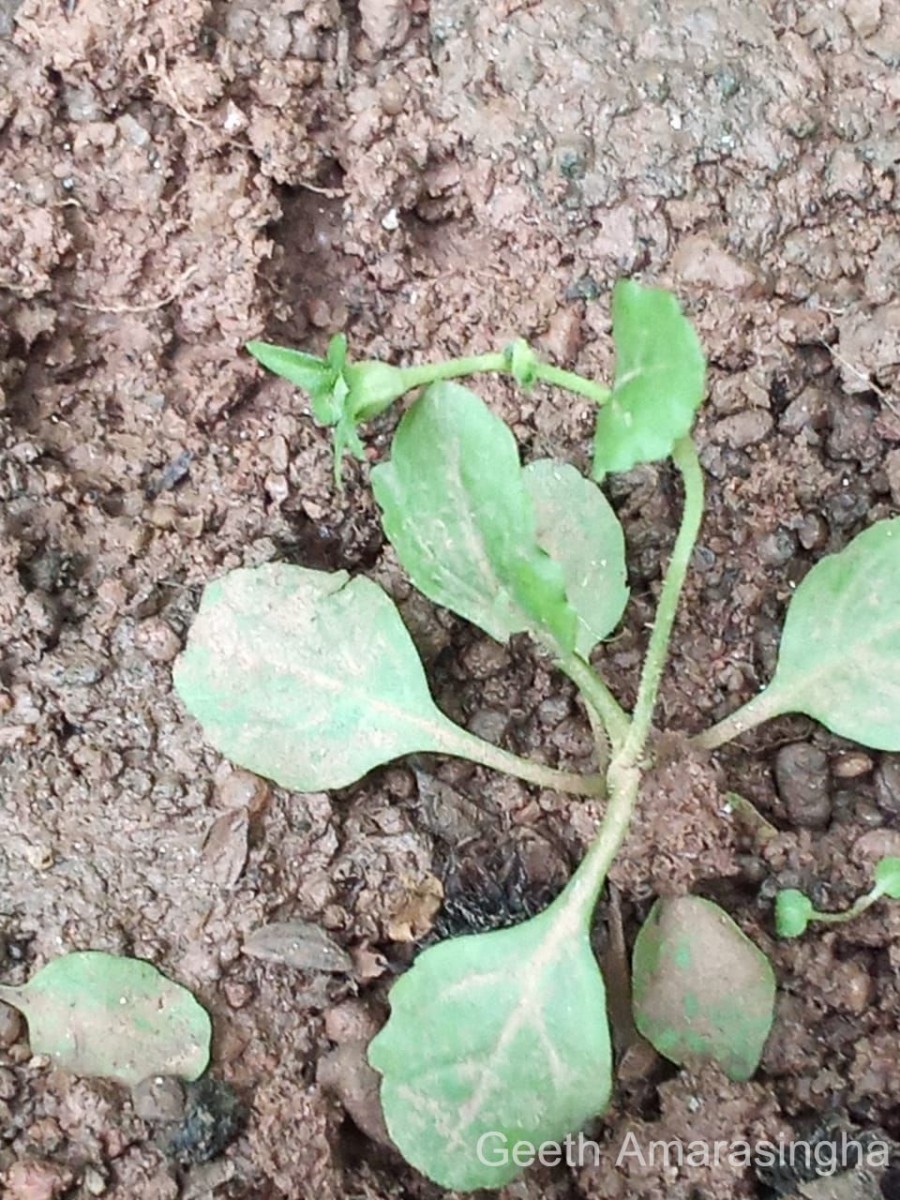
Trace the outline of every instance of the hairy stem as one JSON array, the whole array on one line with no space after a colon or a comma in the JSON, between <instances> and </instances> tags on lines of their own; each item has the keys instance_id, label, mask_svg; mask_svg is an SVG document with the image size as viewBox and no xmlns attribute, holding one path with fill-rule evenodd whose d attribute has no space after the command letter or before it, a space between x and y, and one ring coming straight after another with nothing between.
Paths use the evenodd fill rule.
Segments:
<instances>
[{"instance_id":1,"label":"hairy stem","mask_svg":"<svg viewBox=\"0 0 900 1200\"><path fill-rule=\"evenodd\" d=\"M635 809L641 777L640 768L624 762L620 755L612 759L607 776L608 804L598 833L588 852L556 903L562 906L572 905L581 911L585 924L589 925L607 874L625 838Z\"/></svg>"},{"instance_id":2,"label":"hairy stem","mask_svg":"<svg viewBox=\"0 0 900 1200\"><path fill-rule=\"evenodd\" d=\"M601 774L584 774L562 771L524 758L495 746L459 727L451 727L442 750L446 752L548 789L585 796L602 797L606 791L606 777Z\"/></svg>"},{"instance_id":3,"label":"hairy stem","mask_svg":"<svg viewBox=\"0 0 900 1200\"><path fill-rule=\"evenodd\" d=\"M695 745L704 749L713 750L769 719L785 709L781 706L775 707L770 689L766 689L727 717L692 739Z\"/></svg>"},{"instance_id":4,"label":"hairy stem","mask_svg":"<svg viewBox=\"0 0 900 1200\"><path fill-rule=\"evenodd\" d=\"M613 752L617 751L626 737L630 723L629 718L605 683L591 667L579 656L574 654L560 661L560 667L576 685L587 703L599 716L609 737Z\"/></svg>"},{"instance_id":5,"label":"hairy stem","mask_svg":"<svg viewBox=\"0 0 900 1200\"><path fill-rule=\"evenodd\" d=\"M639 760L651 728L652 716L665 663L672 629L685 577L702 520L704 496L703 477L695 445L689 436L679 440L673 450L673 459L682 476L684 487L684 505L681 523L666 572L648 647L642 670L637 700L625 745L624 760L631 765Z\"/></svg>"}]
</instances>

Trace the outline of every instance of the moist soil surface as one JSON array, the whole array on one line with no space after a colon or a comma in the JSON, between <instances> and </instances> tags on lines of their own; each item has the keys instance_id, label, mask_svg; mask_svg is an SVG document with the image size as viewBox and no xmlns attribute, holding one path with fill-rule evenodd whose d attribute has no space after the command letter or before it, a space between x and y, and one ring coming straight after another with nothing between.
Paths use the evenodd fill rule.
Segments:
<instances>
[{"instance_id":1,"label":"moist soil surface","mask_svg":"<svg viewBox=\"0 0 900 1200\"><path fill-rule=\"evenodd\" d=\"M483 737L574 771L592 768L590 729L570 686L525 643L500 646L410 591L386 548L363 464L348 464L344 493L334 490L328 434L313 424L304 396L254 366L241 344L259 335L321 352L333 330L347 330L353 355L404 363L494 349L521 335L557 364L602 378L610 375L609 288L623 274L676 289L710 356L710 392L697 429L709 500L656 716L660 729L693 734L737 707L771 676L785 603L809 567L876 519L900 512L900 8L890 0L727 0L724 4L485 0L0 0L0 979L19 984L60 953L89 948L146 958L196 993L215 1022L212 1081L186 1098L172 1085L130 1093L109 1082L71 1077L31 1051L17 1015L0 1011L0 1177L10 1200L318 1197L428 1200L441 1194L387 1146L363 1047L385 1018L387 986L429 938L499 925L540 907L567 880L595 829L599 807L447 760L400 761L339 794L290 795L221 761L172 693L171 671L206 581L230 568L276 560L368 573L398 601L443 709ZM776 721L709 758L689 751L679 736L659 737L637 820L598 915L597 939L614 995L627 948L654 895L693 891L717 900L773 959L780 983L776 1022L757 1076L738 1085L707 1066L677 1070L619 1034L617 1099L593 1132L606 1150L601 1166L537 1168L503 1191L504 1200L900 1196L894 1171L807 1179L745 1167L614 1163L630 1132L640 1139L830 1138L838 1128L900 1138L900 906L878 905L856 923L782 944L774 939L771 902L778 887L804 887L822 907L844 908L867 885L873 860L900 851L900 757L864 751L799 718ZM627 531L632 606L597 659L628 705L680 507L677 481L664 463L612 478L607 488ZM551 454L588 468L593 415L587 400L487 381L482 392L512 426L526 460ZM343 951L308 970L257 931L283 920L314 922ZM763 839L736 819L729 790L748 798L771 827ZM397 414L387 413L366 430L369 459L384 457Z\"/></svg>"}]
</instances>

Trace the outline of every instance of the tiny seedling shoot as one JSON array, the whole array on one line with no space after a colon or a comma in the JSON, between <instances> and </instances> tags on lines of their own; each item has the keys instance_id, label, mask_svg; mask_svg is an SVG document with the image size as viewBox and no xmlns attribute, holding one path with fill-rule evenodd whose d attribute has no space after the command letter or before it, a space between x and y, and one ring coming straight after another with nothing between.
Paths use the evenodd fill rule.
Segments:
<instances>
[{"instance_id":1,"label":"tiny seedling shoot","mask_svg":"<svg viewBox=\"0 0 900 1200\"><path fill-rule=\"evenodd\" d=\"M706 389L706 364L696 333L670 293L622 280L611 297L616 370L610 388L542 362L523 340L496 353L413 367L349 361L345 336L334 337L324 358L258 342L248 347L261 363L309 393L316 420L334 428L336 475L346 451L363 456L359 426L409 392L418 392L397 425L388 459L369 472L386 535L415 588L501 641L525 631L577 686L595 729L598 772L584 776L527 761L460 728L436 707L414 646L390 597L371 580L280 563L232 571L208 585L174 678L180 695L212 744L236 763L299 792L344 787L397 756L422 751L461 756L545 788L606 799L596 838L564 890L544 912L511 928L447 940L423 951L390 991L391 1016L369 1048L390 1136L409 1162L445 1188L498 1188L521 1172L514 1155L497 1154L498 1144L558 1142L605 1111L614 1072L603 978L589 943L593 910L638 802L657 695L679 599L704 511L703 476L690 430ZM709 751L780 713L805 713L844 737L881 750L900 750L900 597L900 519L877 522L808 572L789 603L776 671L763 691L694 741ZM715 903L691 896L657 901L637 938L633 960L633 1005L637 1029L673 1063L705 1055L738 1081L754 1073L772 1022L775 985L769 962ZM600 486L607 475L671 457L683 483L683 516L661 588L633 711L627 713L592 664L592 651L617 628L627 602L624 534ZM563 462L543 459L523 465L512 432L475 393L453 380L484 372L505 373L524 389L548 385L586 397L597 406L591 478ZM781 898L780 923L787 934L825 916ZM875 892L896 893L896 873L876 879Z\"/></svg>"}]
</instances>

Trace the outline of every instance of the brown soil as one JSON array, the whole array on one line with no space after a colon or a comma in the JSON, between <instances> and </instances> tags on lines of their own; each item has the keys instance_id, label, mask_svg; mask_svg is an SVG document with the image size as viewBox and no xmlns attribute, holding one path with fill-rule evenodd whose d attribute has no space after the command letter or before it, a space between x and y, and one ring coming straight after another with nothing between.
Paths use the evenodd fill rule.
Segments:
<instances>
[{"instance_id":1,"label":"brown soil","mask_svg":"<svg viewBox=\"0 0 900 1200\"><path fill-rule=\"evenodd\" d=\"M560 364L602 376L610 365L607 293L616 276L636 273L678 289L711 355L711 394L698 428L710 500L659 710L659 725L694 732L729 711L769 676L786 598L812 562L900 503L900 233L900 8L891 0L585 4L574 0L232 0L0 0L0 936L3 980L18 982L61 951L89 947L146 957L195 991L215 1018L215 1075L233 1087L247 1117L235 1136L223 1102L205 1100L228 1141L174 1163L156 1147L157 1130L116 1087L57 1074L30 1051L8 1011L0 1022L0 1173L10 1197L432 1197L440 1194L384 1147L360 1048L382 1017L386 984L430 924L440 883L448 896L445 932L540 904L568 875L595 827L596 809L455 763L400 763L340 795L285 795L223 765L172 696L170 671L205 580L229 568L277 558L371 573L399 600L446 711L513 748L576 768L589 766L588 731L570 690L525 646L502 649L410 594L386 553L362 467L350 467L346 493L333 492L328 438L313 425L302 397L255 369L240 345L258 334L315 349L346 327L354 355L402 362L492 348L522 334ZM782 989L777 1023L760 1073L749 1085L651 1063L623 1077L615 1107L598 1129L613 1148L634 1128L656 1137L788 1137L834 1117L900 1137L899 910L880 907L847 929L776 944L770 906L777 886L806 886L823 905L843 906L865 884L868 862L900 844L899 759L859 753L801 719L775 724L708 763L664 742L634 833L616 869L629 939L652 894L694 888L716 897L774 958ZM627 624L602 655L611 681L628 702L678 510L669 468L647 466L609 485L628 532L633 602ZM623 1172L607 1168L532 1172L505 1199L771 1195L750 1171ZM493 383L484 390L512 425L527 457L549 453L587 464L591 406L541 390L527 398ZM241 952L253 929L286 918L315 921L354 957L356 977L304 972ZM774 751L799 739L821 747L816 814L775 791ZM780 831L757 853L723 804L728 789L742 790ZM370 432L373 457L386 447L393 416Z\"/></svg>"}]
</instances>

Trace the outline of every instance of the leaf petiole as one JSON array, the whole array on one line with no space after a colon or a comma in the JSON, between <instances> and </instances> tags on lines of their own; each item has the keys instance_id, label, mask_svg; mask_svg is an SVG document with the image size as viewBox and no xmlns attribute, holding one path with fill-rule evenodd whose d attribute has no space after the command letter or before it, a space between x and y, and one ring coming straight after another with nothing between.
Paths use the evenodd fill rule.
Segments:
<instances>
[{"instance_id":1,"label":"leaf petiole","mask_svg":"<svg viewBox=\"0 0 900 1200\"><path fill-rule=\"evenodd\" d=\"M673 626L683 585L702 519L704 499L704 483L696 447L688 435L678 440L673 449L673 459L682 477L684 488L684 504L681 523L666 572L648 647L642 670L637 699L624 751L625 762L632 765L639 760L648 736Z\"/></svg>"},{"instance_id":2,"label":"leaf petiole","mask_svg":"<svg viewBox=\"0 0 900 1200\"><path fill-rule=\"evenodd\" d=\"M547 789L584 796L601 797L606 794L606 777L602 774L583 774L559 770L521 757L494 745L457 726L452 726L448 732L447 743L442 750Z\"/></svg>"}]
</instances>

